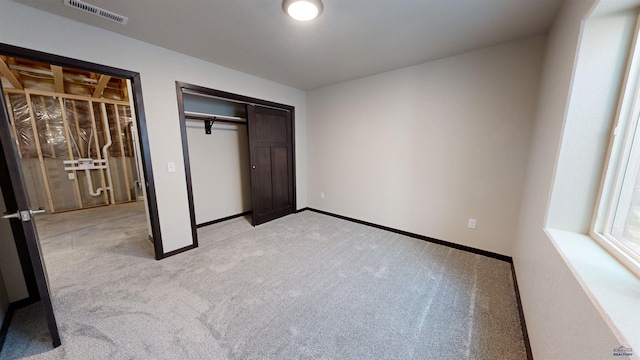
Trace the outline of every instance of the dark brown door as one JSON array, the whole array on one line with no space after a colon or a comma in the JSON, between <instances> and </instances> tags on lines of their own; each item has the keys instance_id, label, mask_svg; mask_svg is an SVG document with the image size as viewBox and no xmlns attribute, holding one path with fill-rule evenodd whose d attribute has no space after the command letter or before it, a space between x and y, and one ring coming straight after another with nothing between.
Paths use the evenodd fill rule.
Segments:
<instances>
[{"instance_id":1,"label":"dark brown door","mask_svg":"<svg viewBox=\"0 0 640 360\"><path fill-rule=\"evenodd\" d=\"M290 112L283 110L263 107L255 105L247 105L247 121L249 141L249 150L251 169L251 185L252 217L254 226L294 212L293 154L292 121Z\"/></svg>"},{"instance_id":2,"label":"dark brown door","mask_svg":"<svg viewBox=\"0 0 640 360\"><path fill-rule=\"evenodd\" d=\"M39 296L44 312L54 348L59 346L61 342L52 306L46 269L42 255L38 235L29 205L22 169L16 147L7 111L7 107L3 96L0 95L0 183L5 200L7 212L0 221L11 221L11 225L16 241L22 242L16 245L20 248L27 248L27 259L21 258L28 289L34 285L28 283L35 281L38 294L30 294L31 297ZM24 269L28 262L31 269ZM2 89L0 85L0 94L3 94Z\"/></svg>"}]
</instances>

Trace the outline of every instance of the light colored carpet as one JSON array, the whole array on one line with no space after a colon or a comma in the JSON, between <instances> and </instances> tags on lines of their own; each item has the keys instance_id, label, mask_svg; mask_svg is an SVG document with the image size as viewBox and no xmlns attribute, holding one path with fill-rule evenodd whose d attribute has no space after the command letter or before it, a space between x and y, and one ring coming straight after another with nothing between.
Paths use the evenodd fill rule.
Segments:
<instances>
[{"instance_id":1,"label":"light colored carpet","mask_svg":"<svg viewBox=\"0 0 640 360\"><path fill-rule=\"evenodd\" d=\"M63 234L43 240L57 319L61 330L62 346L52 350L37 304L16 313L0 359L27 357L35 359L485 359L522 359L526 357L510 270L508 263L387 232L308 211L288 216L254 228L244 217L199 229L200 248L160 261L153 260L151 245L147 239L143 212L132 217L123 211L112 215L125 220L119 225L91 225L75 235Z\"/></svg>"}]
</instances>

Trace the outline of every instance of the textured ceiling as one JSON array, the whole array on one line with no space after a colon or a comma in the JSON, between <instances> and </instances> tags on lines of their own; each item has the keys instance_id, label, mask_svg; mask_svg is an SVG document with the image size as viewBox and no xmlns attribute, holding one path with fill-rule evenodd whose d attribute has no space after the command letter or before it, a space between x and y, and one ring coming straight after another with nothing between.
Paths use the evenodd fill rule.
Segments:
<instances>
[{"instance_id":1,"label":"textured ceiling","mask_svg":"<svg viewBox=\"0 0 640 360\"><path fill-rule=\"evenodd\" d=\"M318 19L304 23L296 22L285 15L278 0L85 0L91 4L128 17L128 25L123 25L65 6L62 0L16 0L22 3L53 13L273 81L305 90L345 81L540 34L545 34L559 10L560 0L323 0L325 10Z\"/></svg>"}]
</instances>

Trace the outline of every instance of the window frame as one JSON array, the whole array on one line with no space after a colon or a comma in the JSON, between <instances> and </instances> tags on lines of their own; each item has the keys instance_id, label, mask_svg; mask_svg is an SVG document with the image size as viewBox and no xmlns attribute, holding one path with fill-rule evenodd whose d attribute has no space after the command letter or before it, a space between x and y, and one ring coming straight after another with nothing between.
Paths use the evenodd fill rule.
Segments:
<instances>
[{"instance_id":1,"label":"window frame","mask_svg":"<svg viewBox=\"0 0 640 360\"><path fill-rule=\"evenodd\" d=\"M633 251L611 233L615 225L615 217L623 195L623 188L629 184L624 182L627 176L636 176L632 173L628 174L632 160L640 166L640 16L636 21L632 43L625 71L625 76L620 93L613 127L610 136L609 147L605 159L604 170L602 174L601 183L590 229L590 236L606 250L631 271L640 279L640 254ZM636 152L632 153L635 148Z\"/></svg>"}]
</instances>

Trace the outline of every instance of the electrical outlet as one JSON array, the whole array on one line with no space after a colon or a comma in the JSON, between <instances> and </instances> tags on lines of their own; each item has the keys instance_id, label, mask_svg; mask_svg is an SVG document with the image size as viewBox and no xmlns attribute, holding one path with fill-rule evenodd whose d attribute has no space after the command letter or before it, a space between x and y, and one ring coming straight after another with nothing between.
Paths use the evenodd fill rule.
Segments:
<instances>
[{"instance_id":1,"label":"electrical outlet","mask_svg":"<svg viewBox=\"0 0 640 360\"><path fill-rule=\"evenodd\" d=\"M68 176L69 180L74 180L75 178L75 177L74 173L68 173Z\"/></svg>"},{"instance_id":2,"label":"electrical outlet","mask_svg":"<svg viewBox=\"0 0 640 360\"><path fill-rule=\"evenodd\" d=\"M467 227L470 229L476 229L476 225L477 221L476 219L470 219L472 218L468 219L468 223Z\"/></svg>"},{"instance_id":3,"label":"electrical outlet","mask_svg":"<svg viewBox=\"0 0 640 360\"><path fill-rule=\"evenodd\" d=\"M167 171L170 173L175 173L176 171L176 167L174 162L168 162L167 165Z\"/></svg>"},{"instance_id":4,"label":"electrical outlet","mask_svg":"<svg viewBox=\"0 0 640 360\"><path fill-rule=\"evenodd\" d=\"M324 192L320 192L320 199L324 200L325 196L325 193Z\"/></svg>"}]
</instances>

